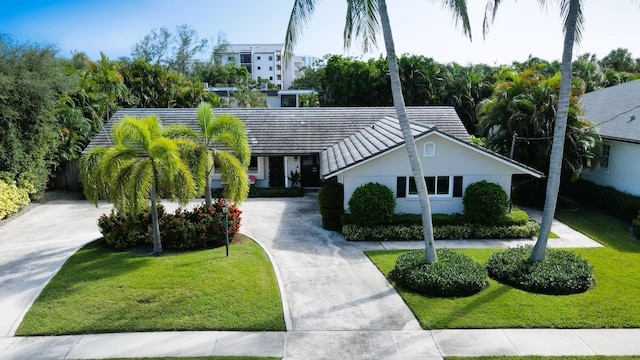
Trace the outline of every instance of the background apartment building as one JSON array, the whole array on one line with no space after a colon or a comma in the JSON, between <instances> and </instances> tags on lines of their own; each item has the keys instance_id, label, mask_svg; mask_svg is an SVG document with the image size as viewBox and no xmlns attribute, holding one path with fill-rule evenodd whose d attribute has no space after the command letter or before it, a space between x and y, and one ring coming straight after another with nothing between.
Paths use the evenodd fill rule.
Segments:
<instances>
[{"instance_id":1,"label":"background apartment building","mask_svg":"<svg viewBox=\"0 0 640 360\"><path fill-rule=\"evenodd\" d=\"M291 60L287 63L284 62L284 57L283 44L232 44L227 46L227 51L222 57L222 64L233 63L237 65L246 67L254 80L267 79L274 84L278 86L281 90L288 89L291 85L294 79L294 61Z\"/></svg>"}]
</instances>

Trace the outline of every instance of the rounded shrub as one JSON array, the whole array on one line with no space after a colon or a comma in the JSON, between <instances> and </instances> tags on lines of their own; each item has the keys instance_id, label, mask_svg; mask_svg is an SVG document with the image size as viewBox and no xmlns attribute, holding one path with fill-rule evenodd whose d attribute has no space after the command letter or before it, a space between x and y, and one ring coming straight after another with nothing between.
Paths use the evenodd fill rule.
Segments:
<instances>
[{"instance_id":1,"label":"rounded shrub","mask_svg":"<svg viewBox=\"0 0 640 360\"><path fill-rule=\"evenodd\" d=\"M543 261L534 261L528 260L532 250L532 246L512 248L492 254L487 263L487 270L490 277L500 282L522 290L537 293L553 295L565 295L585 292L594 286L593 269L586 260L567 250L547 249L547 258Z\"/></svg>"},{"instance_id":2,"label":"rounded shrub","mask_svg":"<svg viewBox=\"0 0 640 360\"><path fill-rule=\"evenodd\" d=\"M320 211L322 218L322 223L324 229L331 230L341 230L342 226L342 217L344 213L344 186L340 183L331 181L333 182L325 182L319 189L318 196Z\"/></svg>"},{"instance_id":3,"label":"rounded shrub","mask_svg":"<svg viewBox=\"0 0 640 360\"><path fill-rule=\"evenodd\" d=\"M370 182L355 189L348 203L352 221L355 224L361 226L369 226L387 224L392 223L395 206L395 198L392 190L386 186L378 183L372 183Z\"/></svg>"},{"instance_id":4,"label":"rounded shrub","mask_svg":"<svg viewBox=\"0 0 640 360\"><path fill-rule=\"evenodd\" d=\"M464 213L468 220L474 223L491 224L497 222L505 215L509 207L509 199L507 194L501 186L495 183L491 183L484 180L471 184L466 187L463 199Z\"/></svg>"},{"instance_id":5,"label":"rounded shrub","mask_svg":"<svg viewBox=\"0 0 640 360\"><path fill-rule=\"evenodd\" d=\"M399 286L420 294L435 297L461 297L476 294L488 286L486 268L462 254L449 249L437 249L438 261L429 265L424 261L424 250L407 252L399 256L395 265L389 275Z\"/></svg>"}]
</instances>

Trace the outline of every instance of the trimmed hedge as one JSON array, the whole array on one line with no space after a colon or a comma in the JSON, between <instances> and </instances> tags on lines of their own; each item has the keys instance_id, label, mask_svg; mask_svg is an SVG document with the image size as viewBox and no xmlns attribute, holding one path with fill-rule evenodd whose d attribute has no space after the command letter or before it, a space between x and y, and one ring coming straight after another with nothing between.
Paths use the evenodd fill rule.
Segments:
<instances>
[{"instance_id":1,"label":"trimmed hedge","mask_svg":"<svg viewBox=\"0 0 640 360\"><path fill-rule=\"evenodd\" d=\"M593 268L583 259L570 251L551 248L547 250L547 259L543 261L530 261L529 256L532 251L532 246L512 248L492 254L487 263L487 269L490 277L500 282L522 290L537 293L553 295L565 295L585 292L594 286Z\"/></svg>"},{"instance_id":2,"label":"trimmed hedge","mask_svg":"<svg viewBox=\"0 0 640 360\"><path fill-rule=\"evenodd\" d=\"M616 217L626 222L635 218L640 210L640 197L619 191L612 187L601 186L585 180L579 180L564 186L562 192L566 195L582 203L595 207L599 210Z\"/></svg>"},{"instance_id":3,"label":"trimmed hedge","mask_svg":"<svg viewBox=\"0 0 640 360\"><path fill-rule=\"evenodd\" d=\"M224 221L225 217L222 208L223 201L215 200L210 208L204 204L194 207L191 211L178 209L175 213L166 213L163 205L158 205L159 226L163 248L168 249L181 249L181 250L219 247L225 245ZM98 219L98 225L107 245L117 249L129 249L152 244L152 236L150 207L146 207L140 214L134 216L129 213L123 215L113 211L108 215L104 214ZM241 211L234 205L229 205L228 222L229 237L233 238L239 230L241 218Z\"/></svg>"},{"instance_id":4,"label":"trimmed hedge","mask_svg":"<svg viewBox=\"0 0 640 360\"><path fill-rule=\"evenodd\" d=\"M19 211L21 207L29 203L30 202L29 195L29 191L26 189L17 187L15 184L6 182L0 179L0 220Z\"/></svg>"},{"instance_id":5,"label":"trimmed hedge","mask_svg":"<svg viewBox=\"0 0 640 360\"><path fill-rule=\"evenodd\" d=\"M335 182L326 182L319 188L318 197L323 228L327 230L341 230L342 226L342 217L344 213L344 188L343 184Z\"/></svg>"},{"instance_id":6,"label":"trimmed hedge","mask_svg":"<svg viewBox=\"0 0 640 360\"><path fill-rule=\"evenodd\" d=\"M462 254L449 249L437 249L438 261L428 265L424 260L424 250L407 252L399 256L394 267L389 274L390 278L400 286L417 293L424 295L438 297L460 297L473 295L488 287L487 274L485 267Z\"/></svg>"},{"instance_id":7,"label":"trimmed hedge","mask_svg":"<svg viewBox=\"0 0 640 360\"><path fill-rule=\"evenodd\" d=\"M248 198L264 198L287 197L300 197L304 196L305 192L304 188L295 187L291 188L277 187L267 188L253 187L253 186L249 188ZM223 198L223 188L212 188L212 197L217 198Z\"/></svg>"},{"instance_id":8,"label":"trimmed hedge","mask_svg":"<svg viewBox=\"0 0 640 360\"><path fill-rule=\"evenodd\" d=\"M504 215L508 212L509 204L509 198L507 194L501 186L495 183L491 183L484 180L479 182L473 183L467 186L465 190L463 199L464 213L468 220L473 223L492 224L499 220Z\"/></svg>"},{"instance_id":9,"label":"trimmed hedge","mask_svg":"<svg viewBox=\"0 0 640 360\"><path fill-rule=\"evenodd\" d=\"M370 182L356 188L348 202L349 210L353 222L358 225L365 226L388 224L392 222L395 206L396 206L395 197L392 190L387 186L377 183Z\"/></svg>"},{"instance_id":10,"label":"trimmed hedge","mask_svg":"<svg viewBox=\"0 0 640 360\"><path fill-rule=\"evenodd\" d=\"M494 226L475 224L451 225L434 225L433 231L435 240L462 239L498 239L521 238L530 238L534 236L539 232L540 226L537 222L530 220L524 225ZM367 226L360 226L353 224L343 226L342 231L347 241L378 241L401 240L423 240L423 236L422 225L389 225Z\"/></svg>"},{"instance_id":11,"label":"trimmed hedge","mask_svg":"<svg viewBox=\"0 0 640 360\"><path fill-rule=\"evenodd\" d=\"M500 219L495 220L494 225L504 226L519 225L526 225L529 220L529 215L524 211L513 206L511 212L502 216ZM461 214L432 214L432 222L434 226L455 225L465 225L472 222ZM422 219L420 214L394 214L391 224L396 225L422 225ZM345 214L343 217L343 221L345 225L354 223L350 214Z\"/></svg>"}]
</instances>

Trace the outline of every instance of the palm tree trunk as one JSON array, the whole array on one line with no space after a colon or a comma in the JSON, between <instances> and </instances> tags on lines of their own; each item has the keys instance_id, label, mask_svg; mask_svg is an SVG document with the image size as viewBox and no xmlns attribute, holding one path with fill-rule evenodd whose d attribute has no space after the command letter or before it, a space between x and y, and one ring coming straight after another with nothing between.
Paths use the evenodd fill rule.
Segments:
<instances>
[{"instance_id":1,"label":"palm tree trunk","mask_svg":"<svg viewBox=\"0 0 640 360\"><path fill-rule=\"evenodd\" d=\"M151 187L150 199L151 201L152 226L153 240L153 254L158 255L163 252L160 235L159 225L159 221L157 207L157 199L155 186L156 182L154 180L154 184Z\"/></svg>"},{"instance_id":2,"label":"palm tree trunk","mask_svg":"<svg viewBox=\"0 0 640 360\"><path fill-rule=\"evenodd\" d=\"M580 4L580 0L570 0L569 10L566 25L561 72L561 84L554 130L554 135L551 153L544 208L543 212L540 232L533 250L530 256L530 260L541 261L545 259L548 239L556 208L560 184L567 120L569 108L571 92L572 74L572 55L575 38L577 16Z\"/></svg>"},{"instance_id":3,"label":"palm tree trunk","mask_svg":"<svg viewBox=\"0 0 640 360\"><path fill-rule=\"evenodd\" d=\"M423 232L425 243L425 263L433 263L437 261L437 257L435 249L430 205L422 167L418 156L414 138L412 134L405 106L401 85L394 43L393 39L385 0L378 0L379 13L385 42L385 46L387 54L387 59L389 63L391 86L393 101L403 135L413 175L415 180L420 202L422 216Z\"/></svg>"},{"instance_id":4,"label":"palm tree trunk","mask_svg":"<svg viewBox=\"0 0 640 360\"><path fill-rule=\"evenodd\" d=\"M212 170L209 170L206 175L205 194L205 203L207 207L211 207L212 202L211 187L211 176Z\"/></svg>"}]
</instances>

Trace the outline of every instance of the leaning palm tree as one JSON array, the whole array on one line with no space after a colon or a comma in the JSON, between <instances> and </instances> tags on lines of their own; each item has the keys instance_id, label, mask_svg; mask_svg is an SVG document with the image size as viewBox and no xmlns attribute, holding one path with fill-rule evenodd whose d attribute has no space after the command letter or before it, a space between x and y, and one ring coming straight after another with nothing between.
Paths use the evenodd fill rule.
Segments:
<instances>
[{"instance_id":1,"label":"leaning palm tree","mask_svg":"<svg viewBox=\"0 0 640 360\"><path fill-rule=\"evenodd\" d=\"M559 191L568 113L570 104L572 77L572 57L574 43L580 41L584 20L582 10L583 0L557 0L561 10L561 16L563 17L565 34L561 70L561 84L554 130L544 207L540 233L529 259L536 261L541 261L545 259L548 239L551 231L551 226L555 213ZM488 31L489 18L493 21L501 1L495 0L487 5L485 14L484 31ZM546 0L539 0L541 5L546 4Z\"/></svg>"},{"instance_id":2,"label":"leaning palm tree","mask_svg":"<svg viewBox=\"0 0 640 360\"><path fill-rule=\"evenodd\" d=\"M101 147L93 148L81 158L81 173L85 194L88 200L95 204L102 198L112 202L116 210L121 213L129 211L134 215L140 213L149 200L151 204L153 241L153 254L161 254L163 250L160 237L157 206L158 199L162 197L185 204L191 199L195 197L196 189L192 173L184 160L178 143L164 135L164 130L156 116L151 116L144 118L126 117L114 126L113 133L114 146L109 148Z\"/></svg>"},{"instance_id":3,"label":"leaning palm tree","mask_svg":"<svg viewBox=\"0 0 640 360\"><path fill-rule=\"evenodd\" d=\"M225 180L224 197L233 202L241 202L246 199L249 190L247 171L251 155L246 128L243 122L236 117L228 114L214 115L211 104L203 102L197 107L197 122L199 126L200 134L188 127L179 125L171 127L166 135L175 139L192 154L190 164L196 176L196 181L200 194L204 188L205 202L207 206L211 206L212 199L211 194L211 177L215 167Z\"/></svg>"},{"instance_id":4,"label":"leaning palm tree","mask_svg":"<svg viewBox=\"0 0 640 360\"><path fill-rule=\"evenodd\" d=\"M344 33L345 48L349 48L354 38L361 38L364 52L368 51L369 47L376 43L376 36L379 32L381 24L387 53L393 101L404 139L411 168L415 180L420 202L425 243L425 262L432 263L437 261L432 225L431 210L422 165L417 154L417 150L406 111L404 99L402 92L394 43L385 0L347 0L347 12ZM317 0L295 0L285 38L285 57L290 57L296 42L302 31L302 25L306 24L314 10ZM442 5L452 10L456 21L462 21L464 34L471 38L470 27L465 0L443 0Z\"/></svg>"}]
</instances>

